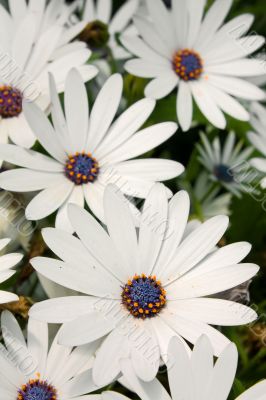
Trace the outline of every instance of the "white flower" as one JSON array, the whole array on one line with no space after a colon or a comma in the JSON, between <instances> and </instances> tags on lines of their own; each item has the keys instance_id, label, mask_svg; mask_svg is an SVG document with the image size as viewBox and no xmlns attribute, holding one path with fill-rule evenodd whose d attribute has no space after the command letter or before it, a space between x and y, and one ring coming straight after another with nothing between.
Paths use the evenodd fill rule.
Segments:
<instances>
[{"instance_id":1,"label":"white flower","mask_svg":"<svg viewBox=\"0 0 266 400\"><path fill-rule=\"evenodd\" d=\"M257 150L262 154L263 158L253 158L251 161L251 165L255 168L261 173L265 175L266 174L266 110L263 106L258 103L253 103L251 109L253 114L252 116L251 123L255 131L256 132L249 132L248 137L250 141ZM261 180L261 187L266 189L266 176Z\"/></svg>"},{"instance_id":2,"label":"white flower","mask_svg":"<svg viewBox=\"0 0 266 400\"><path fill-rule=\"evenodd\" d=\"M63 323L58 343L68 346L89 343L101 338L103 342L98 350L93 370L93 376L97 385L105 385L117 377L120 371L119 358L130 357L136 374L146 382L155 378L161 360L165 360L170 339L174 336L182 337L193 343L204 333L208 335L217 355L230 343L224 335L209 325L241 325L256 319L256 313L248 307L229 301L208 297L247 281L257 273L259 267L253 264L239 263L250 251L250 245L246 243L232 244L219 249L214 248L223 235L228 225L228 216L217 216L200 225L183 239L189 212L189 198L185 191L177 193L168 204L166 188L161 184L155 184L146 200L140 219L140 228L136 230L132 216L125 199L115 186L110 185L105 189L104 204L108 234L90 214L76 205L69 205L69 219L79 239L66 232L52 228L43 229L44 240L53 252L64 261L41 257L34 258L31 263L37 272L61 285L85 295L50 299L34 305L29 314L34 318L52 323ZM188 344L183 340L184 345L188 350Z\"/></svg>"},{"instance_id":3,"label":"white flower","mask_svg":"<svg viewBox=\"0 0 266 400\"><path fill-rule=\"evenodd\" d=\"M0 238L10 237L12 241L8 246L8 251L14 251L21 247L26 251L30 250L29 249L30 243L34 229L32 222L28 221L25 216L25 203L26 201L23 196L4 191L0 191Z\"/></svg>"},{"instance_id":4,"label":"white flower","mask_svg":"<svg viewBox=\"0 0 266 400\"><path fill-rule=\"evenodd\" d=\"M162 385L156 380L149 384L145 384L136 378L127 359L121 362L125 378L126 378L142 400L158 400L162 399L167 400L175 399L190 400L227 400L233 384L236 372L238 356L235 344L230 343L222 353L214 365L213 352L211 344L207 337L204 335L198 339L191 355L186 352L182 344L177 338L173 338L170 342L168 353L168 375L171 397L168 394ZM266 379L258 383L240 395L236 400L266 400Z\"/></svg>"},{"instance_id":5,"label":"white flower","mask_svg":"<svg viewBox=\"0 0 266 400\"><path fill-rule=\"evenodd\" d=\"M1 324L5 347L2 346L0 355L1 371L0 370L1 398L8 400L31 400L35 399L52 400L91 400L95 399L95 395L84 395L99 389L94 383L92 379L92 372L93 358L96 347L95 344L91 344L75 348L59 346L57 342L58 334L55 337L50 347L49 345L48 326L46 323L39 322L30 318L28 322L27 337L26 341L17 321L9 311L3 311L1 318ZM104 400L109 398L105 392L99 395L99 400ZM124 399L120 395L112 392L114 399L120 400Z\"/></svg>"},{"instance_id":6,"label":"white flower","mask_svg":"<svg viewBox=\"0 0 266 400\"><path fill-rule=\"evenodd\" d=\"M195 198L194 203L194 212L200 219L205 220L214 216L222 214L225 215L230 215L230 205L232 196L230 193L226 193L220 194L220 189L217 187L213 187L206 172L202 172L198 177L195 184L193 188L193 194Z\"/></svg>"},{"instance_id":7,"label":"white flower","mask_svg":"<svg viewBox=\"0 0 266 400\"><path fill-rule=\"evenodd\" d=\"M211 144L205 134L201 134L202 144L197 146L200 155L198 158L202 165L209 171L211 180L220 184L228 191L238 197L241 197L241 192L250 192L254 190L252 184L254 177L250 170L250 166L248 160L253 151L252 147L248 147L244 149L241 140L237 144L235 135L232 131L227 137L223 146L217 136Z\"/></svg>"},{"instance_id":8,"label":"white flower","mask_svg":"<svg viewBox=\"0 0 266 400\"><path fill-rule=\"evenodd\" d=\"M131 23L132 18L139 6L139 0L128 0L122 5L112 18L113 0L86 0L82 20L87 23L87 30L92 30L97 27L96 34L100 29L104 29L107 40L107 46L111 49L114 59L119 60L127 58L131 55L117 42L117 35L125 33L131 36L137 34Z\"/></svg>"},{"instance_id":9,"label":"white flower","mask_svg":"<svg viewBox=\"0 0 266 400\"><path fill-rule=\"evenodd\" d=\"M0 256L0 284L7 280L16 273L15 272L15 271L10 268L12 268L17 264L20 262L23 257L23 255L18 253L8 253L10 254L5 254ZM0 291L0 304L16 301L18 301L18 295L1 290ZM1 251L7 246L10 241L11 240L6 238L4 239L0 239L0 251Z\"/></svg>"},{"instance_id":10,"label":"white flower","mask_svg":"<svg viewBox=\"0 0 266 400\"><path fill-rule=\"evenodd\" d=\"M217 127L223 129L226 125L226 120L223 112L243 121L249 120L249 114L235 98L251 100L260 100L266 97L263 91L243 78L265 74L264 65L258 60L246 58L264 44L265 38L255 35L242 37L249 29L253 21L253 16L249 14L238 17L223 25L225 19L231 7L232 0L216 0L203 18L206 0L172 0L172 9L168 10L161 0L146 0L151 20L139 16L134 19L135 25L141 37L128 37L124 34L121 40L125 47L139 58L128 61L124 66L128 72L141 77L154 79L146 86L145 95L155 99L163 98L178 86L177 103L177 116L183 130L187 131L191 125L193 114L193 98L201 111L210 122Z\"/></svg>"},{"instance_id":11,"label":"white flower","mask_svg":"<svg viewBox=\"0 0 266 400\"><path fill-rule=\"evenodd\" d=\"M155 159L145 159L131 160L159 145L173 135L177 128L176 124L171 122L161 123L138 131L154 110L155 101L150 99L143 99L132 106L113 122L116 113L121 99L123 82L121 76L117 74L110 77L99 93L89 116L86 89L78 72L73 69L69 74L66 82L65 99L65 117L56 93L54 81L51 79L51 93L53 101L52 112L54 128L41 110L34 104L25 104L25 111L29 123L39 141L51 157L42 154L35 151L27 151L18 146L10 145L0 145L0 158L25 168L3 172L0 176L0 185L3 189L19 192L42 190L29 204L26 209L26 217L31 220L39 220L59 209L56 219L56 226L71 230L67 214L67 203L76 203L83 207L85 198L88 205L94 214L103 221L103 195L104 189L108 183L116 182L125 194L141 198L145 198L155 181L167 180L175 177L182 173L184 169L182 165L174 161Z\"/></svg>"},{"instance_id":12,"label":"white flower","mask_svg":"<svg viewBox=\"0 0 266 400\"><path fill-rule=\"evenodd\" d=\"M70 43L74 37L84 28L84 23L79 22L69 26L69 19L77 5L75 1L71 6L67 6L63 0L52 0L47 4L42 0L38 1L30 0L28 4L23 0L19 0L20 7L17 0L9 0L10 14L0 4L0 24L1 28L0 43L0 142L7 143L9 137L12 142L27 148L31 148L36 139L25 118L22 101L33 101L41 107L43 111L49 112L50 103L48 74L50 71L54 75L58 92L63 92L65 79L68 72L75 67L81 72L84 81L91 79L97 74L97 67L89 65L85 65L91 54L85 43L79 42Z\"/></svg>"}]
</instances>

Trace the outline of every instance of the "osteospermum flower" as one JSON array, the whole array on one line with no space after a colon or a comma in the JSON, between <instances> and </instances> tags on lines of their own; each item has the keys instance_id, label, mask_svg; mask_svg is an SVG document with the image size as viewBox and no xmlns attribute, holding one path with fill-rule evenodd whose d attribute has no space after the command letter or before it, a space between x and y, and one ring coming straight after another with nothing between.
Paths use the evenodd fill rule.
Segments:
<instances>
[{"instance_id":1,"label":"osteospermum flower","mask_svg":"<svg viewBox=\"0 0 266 400\"><path fill-rule=\"evenodd\" d=\"M65 348L57 344L58 333L49 347L48 325L30 318L28 322L27 336L26 340L14 316L8 311L3 311L1 318L1 326L5 347L2 347L0 357L2 367L0 373L1 395L5 400L86 400L95 399L95 395L88 395L86 394L99 389L93 382L92 377L92 369L94 352L96 347L93 345L87 345L75 348L70 347ZM120 400L124 399L120 395L113 392L103 392L98 399L106 399L110 398Z\"/></svg>"},{"instance_id":2,"label":"osteospermum flower","mask_svg":"<svg viewBox=\"0 0 266 400\"><path fill-rule=\"evenodd\" d=\"M82 20L86 22L86 26L80 36L80 39L85 41L92 49L97 49L107 45L110 48L115 59L124 59L129 57L129 53L118 43L117 36L123 33L129 34L131 35L136 33L131 23L132 18L139 6L139 0L127 0L119 9L112 18L113 0L86 0Z\"/></svg>"},{"instance_id":3,"label":"osteospermum flower","mask_svg":"<svg viewBox=\"0 0 266 400\"><path fill-rule=\"evenodd\" d=\"M253 151L252 147L243 148L243 144L239 141L237 144L235 135L232 131L226 139L224 145L221 144L219 138L217 137L210 143L206 135L202 134L201 135L202 144L198 145L199 156L198 158L202 165L209 171L211 180L218 183L231 193L238 197L241 197L241 192L250 192L254 190L252 184L254 180L254 174L250 172L249 158Z\"/></svg>"},{"instance_id":4,"label":"osteospermum flower","mask_svg":"<svg viewBox=\"0 0 266 400\"><path fill-rule=\"evenodd\" d=\"M56 226L71 230L66 211L69 202L84 206L84 199L92 211L99 219L104 220L103 207L103 193L107 183L116 182L127 195L141 198L145 198L154 182L173 178L182 173L184 169L182 165L174 161L151 159L139 160L129 160L152 149L166 140L173 135L177 128L177 124L170 122L158 124L139 131L139 129L153 111L155 104L154 100L144 99L134 104L113 122L122 94L122 77L117 74L108 79L99 94L89 115L86 89L78 72L74 70L69 73L66 83L65 98L65 117L55 90L55 83L51 79L51 93L53 100L52 113L54 129L49 121L37 106L33 104L25 104L25 111L28 121L40 142L50 156L45 156L41 153L24 151L21 147L10 145L0 145L0 158L25 168L5 172L0 175L0 186L5 189L20 192L43 190L29 204L26 209L26 217L31 220L39 220L59 209L56 219Z\"/></svg>"},{"instance_id":5,"label":"osteospermum flower","mask_svg":"<svg viewBox=\"0 0 266 400\"><path fill-rule=\"evenodd\" d=\"M5 254L0 256L0 284L7 280L16 273L15 272L15 271L10 268L12 268L17 264L20 262L23 257L23 255L18 253L8 253L10 254ZM18 295L1 290L0 291L0 304L16 301L18 301ZM0 251L2 252L5 247L9 244L10 240L11 239L4 238L6 239L0 239Z\"/></svg>"},{"instance_id":6,"label":"osteospermum flower","mask_svg":"<svg viewBox=\"0 0 266 400\"><path fill-rule=\"evenodd\" d=\"M91 54L85 43L80 42L70 43L75 36L83 29L84 23L79 22L70 26L68 22L77 4L76 0L71 6L67 6L63 0L37 1L31 0L27 3L23 0L9 0L10 14L0 4L0 23L2 31L0 39L0 142L6 143L9 137L12 142L27 148L32 147L36 138L25 118L22 105L23 101L35 101L43 111L48 111L50 104L48 72L54 73L57 91L62 93L66 76L72 67L76 67L82 75L84 81L91 79L97 74L96 66L85 65Z\"/></svg>"},{"instance_id":7,"label":"osteospermum flower","mask_svg":"<svg viewBox=\"0 0 266 400\"><path fill-rule=\"evenodd\" d=\"M209 178L208 173L202 172L198 177L194 186L193 187L193 191L192 193L194 198L193 205L193 212L196 216L202 220L205 220L214 216L222 214L225 215L230 215L230 205L232 196L231 193L226 193L220 194L220 187L212 187L212 183Z\"/></svg>"},{"instance_id":8,"label":"osteospermum flower","mask_svg":"<svg viewBox=\"0 0 266 400\"><path fill-rule=\"evenodd\" d=\"M264 175L266 174L266 110L263 106L258 103L252 103L252 116L251 123L255 131L256 132L249 132L248 137L250 141L257 150L262 154L263 158L258 157L251 159L251 165ZM261 181L261 187L266 189L266 176L264 176Z\"/></svg>"},{"instance_id":9,"label":"osteospermum flower","mask_svg":"<svg viewBox=\"0 0 266 400\"><path fill-rule=\"evenodd\" d=\"M213 350L210 342L204 334L197 342L191 355L186 352L182 344L177 338L173 338L170 342L168 350L168 375L171 397L168 394L162 385L156 380L150 384L144 384L136 378L127 360L121 361L124 374L126 378L142 400L157 399L162 399L169 400L173 399L192 400L227 400L233 384L237 367L238 354L235 344L230 343L222 353L214 365ZM258 383L240 395L236 400L266 400L266 379Z\"/></svg>"},{"instance_id":10,"label":"osteospermum flower","mask_svg":"<svg viewBox=\"0 0 266 400\"><path fill-rule=\"evenodd\" d=\"M253 21L252 15L245 15L238 17L223 25L225 19L231 7L232 0L216 0L204 17L205 0L194 1L172 0L172 9L168 11L161 0L146 0L150 18L135 17L134 21L140 37L128 37L124 34L121 40L125 47L139 58L128 61L125 65L125 69L133 75L153 79L147 86L145 90L145 96L157 99L165 97L178 86L177 103L177 114L181 127L185 131L190 128L193 115L193 98L201 111L212 124L219 128L225 128L226 120L223 112L237 119L245 121L249 119L249 114L235 98L251 100L265 98L264 92L253 84L242 78L265 74L264 66L259 60L246 58L263 45L265 38L255 35L243 36L249 29Z\"/></svg>"},{"instance_id":11,"label":"osteospermum flower","mask_svg":"<svg viewBox=\"0 0 266 400\"><path fill-rule=\"evenodd\" d=\"M189 211L189 199L186 192L178 192L168 204L166 188L161 184L155 184L146 200L141 214L139 230L135 228L134 221L125 199L115 186L109 185L105 191L104 204L108 234L89 213L75 205L69 205L69 218L79 239L63 231L51 228L43 230L44 240L50 248L62 261L50 258L36 257L31 262L37 272L61 285L85 295L50 299L34 305L30 311L31 317L53 323L64 323L58 341L65 346L86 344L102 337L103 341L97 352L93 372L95 383L104 385L116 378L120 372L119 359L130 357L135 374L146 382L155 378L161 360L166 360L167 348L172 336L182 337L193 343L204 333L208 335L217 355L221 353L229 342L225 336L209 325L235 325L244 324L256 319L256 313L248 307L233 302L215 298L215 294L249 280L258 270L257 265L240 263L250 250L249 243L238 243L215 249L217 243L223 235L228 225L228 216L218 216L208 220L190 233L185 232ZM188 344L183 340L184 347L188 350Z\"/></svg>"}]
</instances>

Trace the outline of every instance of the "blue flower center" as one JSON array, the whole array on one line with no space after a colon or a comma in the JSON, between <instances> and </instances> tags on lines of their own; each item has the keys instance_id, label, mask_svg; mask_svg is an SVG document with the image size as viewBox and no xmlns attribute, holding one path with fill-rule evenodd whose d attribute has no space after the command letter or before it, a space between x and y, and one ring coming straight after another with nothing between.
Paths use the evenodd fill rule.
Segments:
<instances>
[{"instance_id":1,"label":"blue flower center","mask_svg":"<svg viewBox=\"0 0 266 400\"><path fill-rule=\"evenodd\" d=\"M0 116L3 118L9 118L16 117L21 113L22 109L22 93L18 90L9 86L5 85L0 87Z\"/></svg>"},{"instance_id":2,"label":"blue flower center","mask_svg":"<svg viewBox=\"0 0 266 400\"><path fill-rule=\"evenodd\" d=\"M157 315L162 309L166 303L166 293L162 286L160 281L156 280L156 276L150 277L152 276L147 277L143 274L141 275L135 275L131 281L130 279L123 288L122 295L122 302L131 314L135 317L144 319L153 317Z\"/></svg>"},{"instance_id":3,"label":"blue flower center","mask_svg":"<svg viewBox=\"0 0 266 400\"><path fill-rule=\"evenodd\" d=\"M214 174L217 179L223 182L228 183L232 183L234 180L234 176L232 170L227 166L223 164L219 164L221 165L216 165L214 169Z\"/></svg>"},{"instance_id":4,"label":"blue flower center","mask_svg":"<svg viewBox=\"0 0 266 400\"><path fill-rule=\"evenodd\" d=\"M55 388L47 383L48 382L37 379L33 379L35 380L30 380L27 384L22 386L21 388L18 392L17 400L57 400L57 393Z\"/></svg>"},{"instance_id":5,"label":"blue flower center","mask_svg":"<svg viewBox=\"0 0 266 400\"><path fill-rule=\"evenodd\" d=\"M177 75L183 80L188 81L195 80L199 79L203 71L203 63L201 58L199 54L192 50L188 49L184 49L175 53L173 61L173 67Z\"/></svg>"},{"instance_id":6,"label":"blue flower center","mask_svg":"<svg viewBox=\"0 0 266 400\"><path fill-rule=\"evenodd\" d=\"M84 153L77 153L74 155L70 155L66 163L65 168L65 172L67 177L73 182L77 185L84 184L90 182L94 182L97 177L99 172L99 168L97 160L89 153L82 152Z\"/></svg>"}]
</instances>

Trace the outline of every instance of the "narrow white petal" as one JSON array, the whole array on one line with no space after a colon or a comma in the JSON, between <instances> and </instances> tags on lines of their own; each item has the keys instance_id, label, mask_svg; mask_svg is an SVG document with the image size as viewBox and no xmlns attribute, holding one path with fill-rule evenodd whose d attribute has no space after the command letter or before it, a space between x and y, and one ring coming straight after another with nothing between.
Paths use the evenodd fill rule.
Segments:
<instances>
[{"instance_id":1,"label":"narrow white petal","mask_svg":"<svg viewBox=\"0 0 266 400\"><path fill-rule=\"evenodd\" d=\"M63 176L64 180L56 185L54 185L45 189L34 197L28 205L26 209L26 215L27 219L32 220L38 220L46 217L54 212L62 205L73 189L73 183L69 181Z\"/></svg>"},{"instance_id":2,"label":"narrow white petal","mask_svg":"<svg viewBox=\"0 0 266 400\"><path fill-rule=\"evenodd\" d=\"M183 131L185 131L185 132L189 130L191 126L193 113L193 103L191 91L190 86L189 84L181 80L179 83L178 89L177 104L177 112L178 120Z\"/></svg>"}]
</instances>

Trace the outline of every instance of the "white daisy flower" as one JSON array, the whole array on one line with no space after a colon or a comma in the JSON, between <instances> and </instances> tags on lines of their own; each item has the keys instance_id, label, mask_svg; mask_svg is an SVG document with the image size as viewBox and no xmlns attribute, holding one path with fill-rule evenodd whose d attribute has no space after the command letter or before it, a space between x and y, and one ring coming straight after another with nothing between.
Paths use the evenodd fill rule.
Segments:
<instances>
[{"instance_id":1,"label":"white daisy flower","mask_svg":"<svg viewBox=\"0 0 266 400\"><path fill-rule=\"evenodd\" d=\"M130 55L118 42L118 35L125 33L128 35L136 35L137 33L131 22L133 16L138 9L139 4L139 0L129 0L124 3L115 14L116 15L112 16L113 4L113 0L86 0L82 20L87 24L83 32L80 37L87 42L92 49L106 45L111 49L114 59L121 60L129 57Z\"/></svg>"},{"instance_id":2,"label":"white daisy flower","mask_svg":"<svg viewBox=\"0 0 266 400\"><path fill-rule=\"evenodd\" d=\"M0 284L7 280L16 273L12 269L15 265L19 263L23 257L23 255L18 253L8 253L10 254L5 254L0 256ZM0 290L0 304L16 301L20 298L15 294ZM0 251L4 251L2 250L9 244L10 240L10 239L6 238L4 239L0 239Z\"/></svg>"},{"instance_id":3,"label":"white daisy flower","mask_svg":"<svg viewBox=\"0 0 266 400\"><path fill-rule=\"evenodd\" d=\"M115 186L110 185L105 189L104 204L108 234L96 220L83 209L73 204L69 205L69 218L79 239L66 232L52 228L43 229L44 240L53 252L64 261L41 257L34 258L31 263L37 272L61 285L85 295L50 299L34 305L29 312L32 317L47 322L64 324L58 339L61 345L81 345L102 338L103 342L97 352L93 372L94 382L99 385L105 385L117 378L120 372L119 358L130 357L135 373L145 381L151 381L156 376L161 360L165 361L169 342L172 336L182 337L193 343L204 333L208 335L218 356L230 342L225 336L209 325L241 325L256 319L256 313L248 307L229 301L208 297L247 281L256 274L259 268L253 264L239 263L250 251L249 243L235 243L216 250L215 246L228 227L228 216L217 216L200 225L184 238L189 211L189 197L185 191L178 192L168 204L166 188L161 184L155 184L145 202L140 219L140 228L136 230L133 218L125 199ZM188 350L188 344L183 340L184 345Z\"/></svg>"},{"instance_id":4,"label":"white daisy flower","mask_svg":"<svg viewBox=\"0 0 266 400\"><path fill-rule=\"evenodd\" d=\"M193 186L194 206L193 212L203 221L216 215L220 215L221 214L226 215L230 215L230 205L232 197L231 193L227 193L219 194L220 190L218 187L214 187L210 181L207 173L202 172L197 179L195 185Z\"/></svg>"},{"instance_id":5,"label":"white daisy flower","mask_svg":"<svg viewBox=\"0 0 266 400\"><path fill-rule=\"evenodd\" d=\"M251 160L251 165L264 175L266 174L266 110L263 106L258 103L253 103L251 108L252 112L252 116L251 123L255 131L256 132L249 132L248 137L250 141L257 150L261 153L263 157L261 158L258 157ZM261 181L261 187L266 189L266 177L265 175Z\"/></svg>"},{"instance_id":6,"label":"white daisy flower","mask_svg":"<svg viewBox=\"0 0 266 400\"><path fill-rule=\"evenodd\" d=\"M247 37L243 36L249 29L253 21L253 16L249 14L237 17L223 25L225 19L231 7L232 0L216 0L204 17L204 9L206 0L172 0L172 9L168 10L161 0L147 0L147 4L151 20L138 16L133 19L141 37L128 37L124 34L121 40L124 46L138 58L128 61L125 65L125 69L131 74L145 78L154 78L145 88L145 96L157 99L164 98L178 86L177 103L177 116L183 130L187 131L191 126L193 114L193 99L206 118L215 126L222 129L226 127L226 120L223 112L237 119L245 121L249 120L249 114L235 98L251 100L260 100L266 97L263 91L243 78L260 75L266 72L260 60L246 58L264 44L265 40L262 36L252 35Z\"/></svg>"},{"instance_id":7,"label":"white daisy flower","mask_svg":"<svg viewBox=\"0 0 266 400\"><path fill-rule=\"evenodd\" d=\"M233 384L237 368L238 355L236 346L232 343L229 344L214 364L213 354L213 349L210 342L204 334L197 342L191 354L186 353L181 342L176 338L171 339L168 351L168 375L171 397L169 395L161 384L156 380L149 384L145 384L136 378L128 360L122 360L121 363L125 377L131 384L142 400L148 400L152 399L157 400L161 399L166 400L176 399L189 400L227 400ZM236 400L266 400L266 379L258 383L240 395Z\"/></svg>"},{"instance_id":8,"label":"white daisy flower","mask_svg":"<svg viewBox=\"0 0 266 400\"><path fill-rule=\"evenodd\" d=\"M37 1L31 0L27 3L23 0L9 0L10 13L0 4L0 24L1 28L0 43L0 142L7 143L9 137L12 142L27 148L32 147L36 139L34 134L26 121L22 105L22 101L33 101L40 106L42 110L48 112L50 104L48 72L53 73L56 83L57 91L61 93L64 89L64 84L67 73L75 66L82 75L84 81L91 79L97 74L97 67L90 65L85 65L91 54L85 43L79 42L69 43L83 29L84 23L79 23L69 26L68 21L76 6L76 1L70 7L65 4L64 0L51 0L48 4L43 0Z\"/></svg>"},{"instance_id":9,"label":"white daisy flower","mask_svg":"<svg viewBox=\"0 0 266 400\"><path fill-rule=\"evenodd\" d=\"M196 145L200 154L198 158L201 163L210 173L210 178L213 182L217 182L234 195L241 198L241 192L250 192L254 190L252 183L254 180L254 175L250 170L249 158L253 151L252 147L243 148L243 144L240 140L237 144L235 135L232 131L227 137L223 147L218 137L215 138L211 144L205 134L201 134L202 144Z\"/></svg>"},{"instance_id":10,"label":"white daisy flower","mask_svg":"<svg viewBox=\"0 0 266 400\"><path fill-rule=\"evenodd\" d=\"M49 345L48 325L30 318L28 322L27 333L27 341L26 341L19 325L13 315L7 311L3 311L1 318L1 324L5 347L2 345L0 356L1 369L0 373L1 393L1 399L10 400L95 400L95 398L100 400L115 399L120 400L124 399L120 395L113 392L105 392L100 395L85 395L100 388L94 384L92 378L92 372L93 358L96 346L91 344L75 348L69 347L64 347L57 344L58 334L55 337L51 345Z\"/></svg>"},{"instance_id":11,"label":"white daisy flower","mask_svg":"<svg viewBox=\"0 0 266 400\"><path fill-rule=\"evenodd\" d=\"M53 128L48 119L36 105L27 103L24 108L29 123L39 141L51 157L42 154L35 151L27 151L15 145L0 145L0 158L25 168L3 172L0 176L0 186L6 190L24 192L42 190L29 204L26 209L26 217L30 220L39 220L51 214L59 208L56 219L56 226L68 230L72 230L67 215L67 203L76 203L83 207L85 199L92 212L100 219L104 221L103 204L103 193L107 184L115 182L126 195L145 199L154 182L171 179L181 174L184 169L182 165L174 161L155 159L145 159L131 160L159 145L173 135L177 128L174 122L159 123L139 131L154 109L155 101L148 99L144 99L134 104L113 122L121 99L123 84L122 77L117 74L109 78L99 93L89 116L87 93L81 78L77 71L73 70L69 74L66 82L65 99L65 117L56 92L54 80L51 78L52 114L54 126Z\"/></svg>"}]
</instances>

